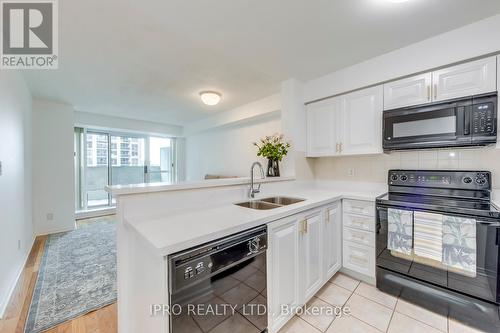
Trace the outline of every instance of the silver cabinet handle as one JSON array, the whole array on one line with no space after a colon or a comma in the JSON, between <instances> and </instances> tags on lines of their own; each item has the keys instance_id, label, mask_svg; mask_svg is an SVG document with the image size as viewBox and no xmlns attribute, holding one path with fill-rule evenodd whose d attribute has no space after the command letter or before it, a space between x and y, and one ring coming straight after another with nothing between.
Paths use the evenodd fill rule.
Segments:
<instances>
[{"instance_id":1,"label":"silver cabinet handle","mask_svg":"<svg viewBox=\"0 0 500 333\"><path fill-rule=\"evenodd\" d=\"M427 100L430 101L431 101L431 97L432 93L431 92L432 88L429 84L429 86L427 86Z\"/></svg>"},{"instance_id":2,"label":"silver cabinet handle","mask_svg":"<svg viewBox=\"0 0 500 333\"><path fill-rule=\"evenodd\" d=\"M437 83L435 84L434 85L434 99L437 99L438 91L438 87Z\"/></svg>"}]
</instances>

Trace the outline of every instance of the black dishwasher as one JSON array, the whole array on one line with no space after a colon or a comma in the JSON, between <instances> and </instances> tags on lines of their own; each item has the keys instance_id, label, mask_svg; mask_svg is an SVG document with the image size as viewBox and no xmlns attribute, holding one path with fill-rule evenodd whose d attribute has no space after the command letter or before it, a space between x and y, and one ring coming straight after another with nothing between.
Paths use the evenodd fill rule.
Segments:
<instances>
[{"instance_id":1,"label":"black dishwasher","mask_svg":"<svg viewBox=\"0 0 500 333\"><path fill-rule=\"evenodd\" d=\"M172 255L168 257L170 305L170 333L181 333L230 332L235 331L249 333L257 333L267 331L267 304L266 269L267 227L259 227L187 250Z\"/></svg>"}]
</instances>

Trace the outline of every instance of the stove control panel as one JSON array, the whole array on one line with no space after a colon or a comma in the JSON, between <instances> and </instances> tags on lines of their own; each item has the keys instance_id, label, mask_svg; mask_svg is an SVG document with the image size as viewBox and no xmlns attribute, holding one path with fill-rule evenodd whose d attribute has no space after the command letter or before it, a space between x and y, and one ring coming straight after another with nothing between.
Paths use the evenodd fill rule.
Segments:
<instances>
[{"instance_id":1,"label":"stove control panel","mask_svg":"<svg viewBox=\"0 0 500 333\"><path fill-rule=\"evenodd\" d=\"M453 188L457 189L486 190L491 189L491 185L490 181L491 177L491 173L487 171L447 171L408 170L390 170L388 176L388 184L392 186L420 187L433 188Z\"/></svg>"}]
</instances>

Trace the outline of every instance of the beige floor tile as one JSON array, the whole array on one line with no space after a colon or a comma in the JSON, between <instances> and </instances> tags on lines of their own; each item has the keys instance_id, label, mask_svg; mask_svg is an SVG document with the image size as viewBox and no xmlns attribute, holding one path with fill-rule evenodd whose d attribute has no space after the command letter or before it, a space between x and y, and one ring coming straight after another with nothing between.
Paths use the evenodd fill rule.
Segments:
<instances>
[{"instance_id":1,"label":"beige floor tile","mask_svg":"<svg viewBox=\"0 0 500 333\"><path fill-rule=\"evenodd\" d=\"M295 316L278 332L281 333L319 333L321 332L305 321L296 316Z\"/></svg>"},{"instance_id":2,"label":"beige floor tile","mask_svg":"<svg viewBox=\"0 0 500 333\"><path fill-rule=\"evenodd\" d=\"M317 297L330 304L336 306L343 306L350 296L351 296L352 292L348 290L338 286L332 283L327 283L324 287L320 289L316 295Z\"/></svg>"},{"instance_id":3,"label":"beige floor tile","mask_svg":"<svg viewBox=\"0 0 500 333\"><path fill-rule=\"evenodd\" d=\"M212 313L207 311L207 313L200 313L193 316L194 319L201 328L202 330L206 332L213 328L232 315L232 311L224 312L224 307L225 301L217 297L215 297L203 302L212 309L217 312Z\"/></svg>"},{"instance_id":4,"label":"beige floor tile","mask_svg":"<svg viewBox=\"0 0 500 333\"><path fill-rule=\"evenodd\" d=\"M391 295L385 293L379 290L375 287L363 282L361 282L354 292L359 295L363 296L369 299L392 309L396 306L397 298Z\"/></svg>"},{"instance_id":5,"label":"beige floor tile","mask_svg":"<svg viewBox=\"0 0 500 333\"><path fill-rule=\"evenodd\" d=\"M246 304L256 297L259 293L257 291L242 283L228 291L220 296L223 300L232 305L237 306L238 311L245 304Z\"/></svg>"},{"instance_id":6,"label":"beige floor tile","mask_svg":"<svg viewBox=\"0 0 500 333\"><path fill-rule=\"evenodd\" d=\"M267 302L266 298L259 294L256 298L251 301L241 309L240 308L240 313L255 326L262 331L267 327L267 313L265 309Z\"/></svg>"},{"instance_id":7,"label":"beige floor tile","mask_svg":"<svg viewBox=\"0 0 500 333\"><path fill-rule=\"evenodd\" d=\"M349 308L351 314L355 317L361 320L382 331L386 331L392 316L393 310L388 308L368 299L354 293L344 307Z\"/></svg>"},{"instance_id":8,"label":"beige floor tile","mask_svg":"<svg viewBox=\"0 0 500 333\"><path fill-rule=\"evenodd\" d=\"M354 291L359 284L361 282L359 281L341 273L337 273L337 274L333 276L330 282L335 284L341 287L351 291Z\"/></svg>"},{"instance_id":9,"label":"beige floor tile","mask_svg":"<svg viewBox=\"0 0 500 333\"><path fill-rule=\"evenodd\" d=\"M318 329L323 332L327 329L335 318L335 307L325 302L318 298L314 297L306 306L309 310L308 312L301 313L300 318L306 321Z\"/></svg>"},{"instance_id":10,"label":"beige floor tile","mask_svg":"<svg viewBox=\"0 0 500 333\"><path fill-rule=\"evenodd\" d=\"M260 333L260 330L255 327L238 313L234 315L227 319L212 330L211 333L229 333L227 332L236 333Z\"/></svg>"},{"instance_id":11,"label":"beige floor tile","mask_svg":"<svg viewBox=\"0 0 500 333\"><path fill-rule=\"evenodd\" d=\"M401 332L408 333L441 333L440 331L419 321L394 311L394 314L387 332L390 333L403 333Z\"/></svg>"},{"instance_id":12,"label":"beige floor tile","mask_svg":"<svg viewBox=\"0 0 500 333\"><path fill-rule=\"evenodd\" d=\"M448 320L448 325L449 333L481 333L484 332L480 330L475 328L470 327L457 321L450 318Z\"/></svg>"},{"instance_id":13,"label":"beige floor tile","mask_svg":"<svg viewBox=\"0 0 500 333\"><path fill-rule=\"evenodd\" d=\"M380 331L356 318L352 316L343 316L335 319L330 327L328 328L327 333L380 333Z\"/></svg>"},{"instance_id":14,"label":"beige floor tile","mask_svg":"<svg viewBox=\"0 0 500 333\"><path fill-rule=\"evenodd\" d=\"M399 299L396 306L396 311L403 314L415 319L423 322L435 328L444 332L448 331L447 321L447 317L442 316L429 310L423 308L406 301Z\"/></svg>"}]
</instances>

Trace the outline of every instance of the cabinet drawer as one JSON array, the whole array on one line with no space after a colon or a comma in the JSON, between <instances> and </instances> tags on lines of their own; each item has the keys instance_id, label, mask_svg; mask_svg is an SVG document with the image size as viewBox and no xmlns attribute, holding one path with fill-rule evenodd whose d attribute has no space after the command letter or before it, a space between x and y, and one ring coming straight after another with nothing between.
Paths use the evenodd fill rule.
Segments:
<instances>
[{"instance_id":1,"label":"cabinet drawer","mask_svg":"<svg viewBox=\"0 0 500 333\"><path fill-rule=\"evenodd\" d=\"M374 232L375 222L374 217L354 214L348 213L344 213L343 218L343 223L344 227L346 227L367 231Z\"/></svg>"},{"instance_id":2,"label":"cabinet drawer","mask_svg":"<svg viewBox=\"0 0 500 333\"><path fill-rule=\"evenodd\" d=\"M366 246L347 241L343 241L343 266L346 268L371 277L375 277L375 249L371 247Z\"/></svg>"},{"instance_id":3,"label":"cabinet drawer","mask_svg":"<svg viewBox=\"0 0 500 333\"><path fill-rule=\"evenodd\" d=\"M345 212L365 215L370 216L375 216L375 207L374 202L367 201L351 200L347 200L347 199L343 201L343 211Z\"/></svg>"},{"instance_id":4,"label":"cabinet drawer","mask_svg":"<svg viewBox=\"0 0 500 333\"><path fill-rule=\"evenodd\" d=\"M359 244L368 246L373 248L375 246L374 233L372 232L363 231L346 227L345 227L343 231L343 237L344 241L348 241Z\"/></svg>"}]
</instances>

